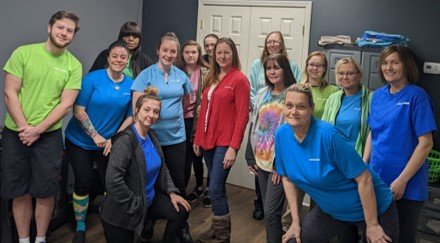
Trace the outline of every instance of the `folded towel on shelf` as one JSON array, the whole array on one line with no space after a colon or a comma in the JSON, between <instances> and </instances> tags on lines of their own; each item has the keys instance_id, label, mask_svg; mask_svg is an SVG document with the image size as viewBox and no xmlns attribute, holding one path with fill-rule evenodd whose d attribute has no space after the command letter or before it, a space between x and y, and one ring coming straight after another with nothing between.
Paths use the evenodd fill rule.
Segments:
<instances>
[{"instance_id":1,"label":"folded towel on shelf","mask_svg":"<svg viewBox=\"0 0 440 243\"><path fill-rule=\"evenodd\" d=\"M318 45L321 46L325 46L331 44L350 44L352 43L351 38L350 36L344 35L337 35L335 36L321 36L320 40L318 41Z\"/></svg>"},{"instance_id":2,"label":"folded towel on shelf","mask_svg":"<svg viewBox=\"0 0 440 243\"><path fill-rule=\"evenodd\" d=\"M365 31L363 35L359 38L357 39L356 44L361 47L384 47L392 45L402 45L407 46L409 39L399 34L390 34L372 31Z\"/></svg>"}]
</instances>

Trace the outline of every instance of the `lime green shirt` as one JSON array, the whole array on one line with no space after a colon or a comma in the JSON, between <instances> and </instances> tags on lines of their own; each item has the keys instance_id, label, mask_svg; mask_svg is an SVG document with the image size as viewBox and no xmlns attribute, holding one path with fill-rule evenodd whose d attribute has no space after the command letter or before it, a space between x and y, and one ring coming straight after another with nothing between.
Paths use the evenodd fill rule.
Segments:
<instances>
[{"instance_id":1,"label":"lime green shirt","mask_svg":"<svg viewBox=\"0 0 440 243\"><path fill-rule=\"evenodd\" d=\"M135 78L133 71L131 68L131 55L129 59L129 60L123 71L123 74L129 77L134 80Z\"/></svg>"},{"instance_id":2,"label":"lime green shirt","mask_svg":"<svg viewBox=\"0 0 440 243\"><path fill-rule=\"evenodd\" d=\"M328 85L323 89L319 87L312 87L312 89L313 101L315 105L313 114L315 118L320 119L322 117L327 100L331 94L335 93L339 90L337 86L332 85Z\"/></svg>"},{"instance_id":3,"label":"lime green shirt","mask_svg":"<svg viewBox=\"0 0 440 243\"><path fill-rule=\"evenodd\" d=\"M60 104L61 96L63 90L74 89L79 90L81 86L82 68L81 64L71 53L66 50L61 54L56 56L45 50L45 43L39 43L19 47L12 53L3 70L23 81L19 94L19 100L21 104L25 118L28 124L34 126L39 124ZM9 114L6 114L5 126L11 130L18 131L18 127ZM48 132L61 128L62 122L61 120L45 131Z\"/></svg>"}]
</instances>

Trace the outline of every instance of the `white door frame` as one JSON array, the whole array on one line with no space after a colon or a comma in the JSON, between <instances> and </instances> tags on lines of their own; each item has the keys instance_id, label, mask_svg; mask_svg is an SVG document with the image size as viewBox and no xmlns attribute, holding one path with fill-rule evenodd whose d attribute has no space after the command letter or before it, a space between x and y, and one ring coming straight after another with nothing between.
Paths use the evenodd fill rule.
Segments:
<instances>
[{"instance_id":1,"label":"white door frame","mask_svg":"<svg viewBox=\"0 0 440 243\"><path fill-rule=\"evenodd\" d=\"M197 42L203 46L203 40L204 36L201 36L201 31L203 27L202 15L203 17L203 7L211 5L218 6L236 6L259 7L280 7L301 8L305 8L305 16L304 23L306 23L304 27L303 35L304 39L301 56L303 57L302 60L305 60L309 53L309 49L310 31L311 23L312 1L260 1L250 0L246 1L240 0L221 0L223 1L215 0L199 0L198 12L197 31Z\"/></svg>"}]
</instances>

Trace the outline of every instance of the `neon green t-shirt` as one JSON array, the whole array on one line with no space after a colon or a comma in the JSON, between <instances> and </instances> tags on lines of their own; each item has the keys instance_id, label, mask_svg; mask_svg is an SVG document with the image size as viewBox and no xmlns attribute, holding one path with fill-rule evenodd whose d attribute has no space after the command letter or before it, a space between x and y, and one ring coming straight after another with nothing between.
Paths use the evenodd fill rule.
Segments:
<instances>
[{"instance_id":1,"label":"neon green t-shirt","mask_svg":"<svg viewBox=\"0 0 440 243\"><path fill-rule=\"evenodd\" d=\"M3 70L8 73L22 80L22 85L19 94L19 98L27 123L34 126L39 124L60 104L61 96L63 90L74 89L79 90L81 87L82 65L71 53L66 50L60 55L55 56L45 50L45 43L39 43L19 47L12 53ZM18 131L18 127L9 114L6 114L5 126L11 130ZM61 120L45 131L47 132L62 128Z\"/></svg>"},{"instance_id":2,"label":"neon green t-shirt","mask_svg":"<svg viewBox=\"0 0 440 243\"><path fill-rule=\"evenodd\" d=\"M134 80L135 79L133 71L131 68L131 57L130 57L128 62L123 71L123 74L129 77Z\"/></svg>"},{"instance_id":3,"label":"neon green t-shirt","mask_svg":"<svg viewBox=\"0 0 440 243\"><path fill-rule=\"evenodd\" d=\"M330 95L338 91L340 89L336 86L332 85L327 85L323 90L319 87L312 87L311 89L313 97L313 101L315 105L313 114L315 118L320 119L322 119L321 118L323 114L326 102Z\"/></svg>"}]
</instances>

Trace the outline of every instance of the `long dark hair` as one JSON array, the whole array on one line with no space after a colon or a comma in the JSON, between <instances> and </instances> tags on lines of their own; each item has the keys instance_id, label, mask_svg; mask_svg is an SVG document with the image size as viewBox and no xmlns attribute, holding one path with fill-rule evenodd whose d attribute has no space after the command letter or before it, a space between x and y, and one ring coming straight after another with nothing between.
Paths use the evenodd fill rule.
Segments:
<instances>
[{"instance_id":1,"label":"long dark hair","mask_svg":"<svg viewBox=\"0 0 440 243\"><path fill-rule=\"evenodd\" d=\"M285 88L286 88L296 83L297 83L292 71L290 65L288 58L284 55L280 53L275 53L277 54L272 54L270 55L264 60L263 65L265 71L264 74L265 78L265 82L269 87L274 88L274 84L270 82L267 76L266 71L267 65L271 62L276 62L278 65L283 71L283 83Z\"/></svg>"},{"instance_id":2,"label":"long dark hair","mask_svg":"<svg viewBox=\"0 0 440 243\"><path fill-rule=\"evenodd\" d=\"M132 21L129 21L125 23L121 27L118 38L119 41L123 41L123 37L129 36L131 35L135 37L139 38L139 46L132 50L130 50L131 58L130 64L130 69L132 70L135 77L142 71L140 66L138 64L137 59L139 58L140 54L142 35L140 27L136 23Z\"/></svg>"}]
</instances>

